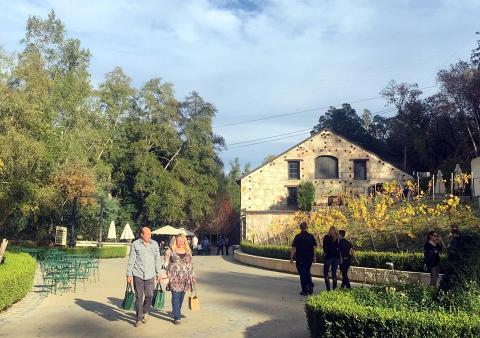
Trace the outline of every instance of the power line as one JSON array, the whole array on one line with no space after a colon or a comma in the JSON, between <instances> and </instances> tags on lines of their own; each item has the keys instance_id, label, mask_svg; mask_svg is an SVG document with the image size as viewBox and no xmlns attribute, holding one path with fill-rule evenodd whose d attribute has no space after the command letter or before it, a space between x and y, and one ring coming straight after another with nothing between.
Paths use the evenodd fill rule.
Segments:
<instances>
[{"instance_id":1,"label":"power line","mask_svg":"<svg viewBox=\"0 0 480 338\"><path fill-rule=\"evenodd\" d=\"M229 150L238 148L242 148L251 146L280 140L309 134L314 128L300 130L292 132L272 135L270 136L254 139L232 143L228 144L226 150ZM392 112L396 110L396 107L391 107L386 109L370 113L374 116L381 116Z\"/></svg>"},{"instance_id":2,"label":"power line","mask_svg":"<svg viewBox=\"0 0 480 338\"><path fill-rule=\"evenodd\" d=\"M250 140L246 141L237 142L233 143L231 143L227 146L239 145L240 144L249 143L262 140L273 138L280 136L288 135L297 133L301 132L305 132L310 131L313 129L311 128L307 129L305 129L287 133L274 135L272 136L264 137Z\"/></svg>"},{"instance_id":3,"label":"power line","mask_svg":"<svg viewBox=\"0 0 480 338\"><path fill-rule=\"evenodd\" d=\"M230 147L227 146L228 149L227 150L239 148L247 147L259 144L276 141L279 140L290 138L299 136L304 135L310 134L310 132L303 132L295 135L291 135L268 140L261 141L248 144L241 145Z\"/></svg>"},{"instance_id":4,"label":"power line","mask_svg":"<svg viewBox=\"0 0 480 338\"><path fill-rule=\"evenodd\" d=\"M240 121L229 123L214 126L212 127L217 129L225 127L255 122L271 119L280 118L287 116L290 116L310 112L326 109L328 109L333 106L337 106L346 103L354 104L357 103L369 101L382 98L382 96L377 96L375 97L366 98L353 101L344 101L343 103L339 104L320 107L312 108L304 110L287 113L281 114L272 115L253 119ZM432 88L438 85L426 86L428 87L419 88L420 90Z\"/></svg>"}]
</instances>

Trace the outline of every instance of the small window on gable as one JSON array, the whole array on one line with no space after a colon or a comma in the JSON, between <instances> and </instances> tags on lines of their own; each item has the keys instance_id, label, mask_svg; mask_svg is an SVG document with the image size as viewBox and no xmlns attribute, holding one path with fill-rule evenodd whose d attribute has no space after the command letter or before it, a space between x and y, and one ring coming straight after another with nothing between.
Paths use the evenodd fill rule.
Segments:
<instances>
[{"instance_id":1,"label":"small window on gable","mask_svg":"<svg viewBox=\"0 0 480 338\"><path fill-rule=\"evenodd\" d=\"M315 159L315 178L320 179L331 179L338 178L338 159L332 156L320 156Z\"/></svg>"},{"instance_id":2,"label":"small window on gable","mask_svg":"<svg viewBox=\"0 0 480 338\"><path fill-rule=\"evenodd\" d=\"M299 180L300 178L300 162L298 161L288 161L288 179L293 180Z\"/></svg>"},{"instance_id":3,"label":"small window on gable","mask_svg":"<svg viewBox=\"0 0 480 338\"><path fill-rule=\"evenodd\" d=\"M354 160L354 180L367 180L367 173L366 164L366 160Z\"/></svg>"}]
</instances>

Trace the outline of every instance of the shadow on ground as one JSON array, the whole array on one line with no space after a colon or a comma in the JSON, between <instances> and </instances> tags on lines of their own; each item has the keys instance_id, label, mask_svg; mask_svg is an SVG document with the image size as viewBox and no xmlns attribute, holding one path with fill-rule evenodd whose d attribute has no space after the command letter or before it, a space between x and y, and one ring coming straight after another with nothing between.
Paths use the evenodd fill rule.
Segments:
<instances>
[{"instance_id":1,"label":"shadow on ground","mask_svg":"<svg viewBox=\"0 0 480 338\"><path fill-rule=\"evenodd\" d=\"M221 272L205 272L199 278L199 286L203 279L208 280L209 287L213 288L218 293L224 293L225 297L222 302L226 309L231 308L243 309L247 312L256 312L261 315L269 315L272 319L258 323L245 329L244 337L309 337L306 316L304 311L305 297L298 295L299 289L299 281L298 276L287 274L278 274L278 276L270 276L263 274L255 274L230 271L227 275ZM235 265L243 265L227 257L223 258ZM319 279L315 279L316 285L322 285Z\"/></svg>"},{"instance_id":2,"label":"shadow on ground","mask_svg":"<svg viewBox=\"0 0 480 338\"><path fill-rule=\"evenodd\" d=\"M127 311L122 308L122 299L111 297L107 297L108 303L106 304L100 302L88 300L75 299L75 303L87 311L94 313L106 320L111 321L124 321L128 323L133 325L135 322L135 315L134 311ZM172 322L171 312L168 311L152 309L150 316L160 319L165 321Z\"/></svg>"}]
</instances>

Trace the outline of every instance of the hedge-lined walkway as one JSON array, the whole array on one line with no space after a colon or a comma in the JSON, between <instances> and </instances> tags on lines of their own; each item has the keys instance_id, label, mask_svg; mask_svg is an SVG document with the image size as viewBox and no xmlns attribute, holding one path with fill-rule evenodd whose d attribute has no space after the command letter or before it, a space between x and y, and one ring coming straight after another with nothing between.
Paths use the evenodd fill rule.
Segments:
<instances>
[{"instance_id":1,"label":"hedge-lined walkway","mask_svg":"<svg viewBox=\"0 0 480 338\"><path fill-rule=\"evenodd\" d=\"M196 256L194 262L200 284L199 291L201 311L192 313L184 303L183 313L187 316L179 327L170 322L170 296L167 297L166 312L155 312L149 323L138 328L133 327L133 312L126 312L119 308L124 291L126 259L111 259L102 261L99 281L87 285L86 292L81 288L75 293L68 293L61 295L50 295L29 312L23 314L19 317L11 316L0 326L0 337L10 337L13 331L16 337L138 337L144 338L161 336L206 338L219 337L308 337L308 332L305 311L305 297L298 296L299 286L298 277L294 275L264 270L242 265L233 261L231 256ZM314 279L316 290L324 288L320 279Z\"/></svg>"}]
</instances>

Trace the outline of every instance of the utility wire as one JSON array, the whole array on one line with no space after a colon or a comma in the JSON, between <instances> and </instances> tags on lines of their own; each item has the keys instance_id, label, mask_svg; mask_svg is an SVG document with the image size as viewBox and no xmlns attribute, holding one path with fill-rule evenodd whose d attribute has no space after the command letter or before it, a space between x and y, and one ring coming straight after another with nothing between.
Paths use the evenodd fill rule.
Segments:
<instances>
[{"instance_id":1,"label":"utility wire","mask_svg":"<svg viewBox=\"0 0 480 338\"><path fill-rule=\"evenodd\" d=\"M304 129L292 132L277 134L265 137L253 139L245 141L230 143L226 146L228 150L232 149L245 147L274 141L298 136L310 134L313 129L313 128ZM384 110L381 110L376 112L372 112L373 117L375 116L387 114L395 110L396 110L395 106Z\"/></svg>"},{"instance_id":2,"label":"utility wire","mask_svg":"<svg viewBox=\"0 0 480 338\"><path fill-rule=\"evenodd\" d=\"M213 126L214 129L243 124L261 121L270 119L279 118L310 112L321 110L328 109L333 106L337 106L341 104L335 104L337 105L332 105L320 107L313 108L304 110L281 114L272 115L253 119L240 121L229 123ZM375 97L366 98L353 101L345 101L342 103L348 103L352 104L369 101L379 99L383 96L377 96ZM437 85L427 86L428 87L418 88L421 90L437 87Z\"/></svg>"}]
</instances>

